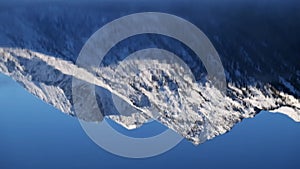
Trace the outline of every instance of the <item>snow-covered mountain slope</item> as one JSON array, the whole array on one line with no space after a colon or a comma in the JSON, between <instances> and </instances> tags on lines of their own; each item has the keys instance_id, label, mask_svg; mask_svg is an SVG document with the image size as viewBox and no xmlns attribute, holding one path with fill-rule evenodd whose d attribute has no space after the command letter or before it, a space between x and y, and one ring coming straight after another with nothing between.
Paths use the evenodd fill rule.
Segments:
<instances>
[{"instance_id":1,"label":"snow-covered mountain slope","mask_svg":"<svg viewBox=\"0 0 300 169\"><path fill-rule=\"evenodd\" d=\"M245 118L253 117L257 113L257 109L272 110L276 109L288 115L296 121L299 121L300 111L300 101L293 96L273 89L269 86L264 86L263 88L251 87L239 89L232 84L228 84L228 95L224 95L217 89L211 86L209 82L202 83L198 83L190 76L186 76L192 72L184 72L180 62L174 62L174 59L166 57L165 62L156 58L140 59L138 55L121 62L117 69L115 66L110 66L100 69L96 69L96 75L75 65L71 62L23 49L10 49L2 48L0 51L1 56L0 71L12 77L26 88L30 92L64 112L74 115L72 104L70 84L72 76L104 88L119 97L136 110L127 116L125 115L108 115L113 119L124 126L130 129L145 122L151 117L155 117L158 121L189 139L198 144L228 131L238 122ZM91 121L98 121L99 115L93 112L89 112L89 114L75 114L80 118ZM157 52L158 58L165 53ZM102 93L97 93L99 97L103 97ZM257 86L262 85L257 82ZM112 102L111 104L105 106L112 106Z\"/></svg>"},{"instance_id":2,"label":"snow-covered mountain slope","mask_svg":"<svg viewBox=\"0 0 300 169\"><path fill-rule=\"evenodd\" d=\"M62 111L88 121L102 121L102 115L96 114L92 111L80 114L74 112L72 93L72 78L74 77L96 85L97 104L103 114L129 129L133 129L142 125L154 116L159 122L176 131L194 143L198 144L230 130L233 126L244 118L253 117L262 110L268 110L285 114L299 122L300 112L300 84L299 41L295 35L299 35L299 12L294 13L294 8L280 5L282 11L276 14L276 5L267 13L254 5L250 8L242 6L209 6L193 8L185 12L178 12L179 7L174 4L174 8L164 11L178 14L194 23L207 34L219 53L226 73L227 87L227 94L220 92L205 78L207 74L204 67L191 50L176 40L155 35L142 35L130 38L119 44L108 53L99 67L92 70L85 70L75 65L75 61L82 46L89 36L100 27L113 19L123 15L143 10L156 9L152 6L146 7L137 4L137 11L120 9L109 5L56 4L49 7L41 5L27 5L16 7L8 6L0 11L0 72L10 76L24 86L28 91ZM136 59L124 59L129 55L139 50L150 47L164 49L172 52L179 56L179 60L170 59L162 62L156 58L139 59L137 54ZM286 16L291 16L289 21L282 20L279 24L276 20ZM195 19L192 11L197 11L203 9ZM190 70L182 69L183 61ZM210 8L219 10L211 13ZM158 51L157 56L165 54ZM115 106L116 101L122 107ZM225 16L224 11L230 11ZM287 34L287 29L291 34Z\"/></svg>"}]
</instances>

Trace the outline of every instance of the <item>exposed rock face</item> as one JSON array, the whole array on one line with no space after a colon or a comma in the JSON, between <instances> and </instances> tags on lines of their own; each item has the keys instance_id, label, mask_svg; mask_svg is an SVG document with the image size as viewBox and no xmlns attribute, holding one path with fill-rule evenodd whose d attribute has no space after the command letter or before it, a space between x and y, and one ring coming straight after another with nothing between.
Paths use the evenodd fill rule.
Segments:
<instances>
[{"instance_id":1,"label":"exposed rock face","mask_svg":"<svg viewBox=\"0 0 300 169\"><path fill-rule=\"evenodd\" d=\"M279 111L299 122L300 112L300 64L299 60L300 52L300 40L296 38L300 36L300 15L291 15L292 9L286 7L278 14L274 8L268 13L252 6L254 13L242 12L240 8L232 7L224 7L213 14L204 10L199 18L192 18L190 11L179 15L188 18L207 34L219 53L226 73L227 90L225 94L214 88L206 78L207 74L204 67L192 51L183 44L171 38L148 34L136 36L125 40L110 51L104 59L101 65L93 70L84 70L74 64L80 49L89 36L104 24L124 14L120 10L120 14L111 8L74 4L67 8L64 3L50 7L31 5L11 8L0 12L0 21L5 24L0 24L0 72L10 76L26 88L31 93L65 113L90 121L101 121L100 116L92 112L82 115L74 113L72 93L72 78L77 78L96 85L96 95L99 108L103 114L129 129L133 129L150 120L153 112L157 113L156 119L163 124L179 133L194 143L198 144L230 130L233 126L244 118L253 117L262 110ZM166 59L164 63L156 58L140 59L124 59L133 52L149 47L155 47L171 51L179 56L181 60ZM276 20L288 15L294 24L290 26L290 22ZM190 68L189 72L182 71L182 65L182 61ZM227 10L231 11L225 16L221 13ZM81 76L73 73L81 70ZM82 9L79 14L77 8ZM291 35L286 34L288 29ZM116 101L120 106L115 106Z\"/></svg>"}]
</instances>

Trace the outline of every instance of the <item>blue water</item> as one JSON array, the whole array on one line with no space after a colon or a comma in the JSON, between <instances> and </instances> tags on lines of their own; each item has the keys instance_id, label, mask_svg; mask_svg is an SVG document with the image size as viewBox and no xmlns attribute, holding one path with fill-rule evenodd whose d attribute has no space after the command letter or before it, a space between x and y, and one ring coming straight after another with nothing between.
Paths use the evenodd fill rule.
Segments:
<instances>
[{"instance_id":1,"label":"blue water","mask_svg":"<svg viewBox=\"0 0 300 169\"><path fill-rule=\"evenodd\" d=\"M239 168L248 169L273 168L271 169L291 168L298 169L300 165L300 124L295 122L283 115L264 112L258 115L253 119L248 119L239 124L228 133L198 146L194 146L189 142L184 140L177 146L171 150L161 155L155 157L144 159L131 159L119 157L109 153L103 150L91 141L85 134L76 118L66 115L36 98L27 92L19 85L14 82L8 77L1 75L0 78L0 169L32 169L36 168L45 169L54 169L98 168L141 168L145 169L162 168L188 168L207 169L214 168L218 169L223 168ZM151 123L144 127L133 132L126 131L115 124L111 123L116 128L129 135L134 134L141 135L155 131L166 129L158 123Z\"/></svg>"}]
</instances>

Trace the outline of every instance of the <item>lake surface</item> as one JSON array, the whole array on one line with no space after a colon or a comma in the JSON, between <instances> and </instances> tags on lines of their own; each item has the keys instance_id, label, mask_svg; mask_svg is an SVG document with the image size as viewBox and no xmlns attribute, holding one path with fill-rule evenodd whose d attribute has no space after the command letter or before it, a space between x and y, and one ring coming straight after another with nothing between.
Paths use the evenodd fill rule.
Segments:
<instances>
[{"instance_id":1,"label":"lake surface","mask_svg":"<svg viewBox=\"0 0 300 169\"><path fill-rule=\"evenodd\" d=\"M214 169L227 168L259 169L266 168L279 169L283 168L292 169L298 169L300 165L300 124L293 121L284 115L262 112L253 119L247 119L233 128L230 132L198 146L184 140L173 149L161 155L155 157L143 159L130 159L116 156L105 151L92 142L82 129L77 119L63 113L48 105L26 91L19 85L6 76L0 75L0 169L24 169L29 168L54 169L98 168L141 168L145 169L149 168L190 168L205 169L216 168ZM114 123L110 122L112 126L127 135L142 137L154 134L165 129L161 124L154 122L148 124L134 131L128 131Z\"/></svg>"}]
</instances>

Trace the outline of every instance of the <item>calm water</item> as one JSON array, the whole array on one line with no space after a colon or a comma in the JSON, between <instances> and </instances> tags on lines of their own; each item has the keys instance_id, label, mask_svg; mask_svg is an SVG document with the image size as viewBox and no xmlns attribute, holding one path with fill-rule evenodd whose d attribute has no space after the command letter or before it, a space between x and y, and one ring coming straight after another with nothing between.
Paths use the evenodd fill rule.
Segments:
<instances>
[{"instance_id":1,"label":"calm water","mask_svg":"<svg viewBox=\"0 0 300 169\"><path fill-rule=\"evenodd\" d=\"M238 125L230 132L196 147L189 142L184 140L176 147L170 151L156 157L144 159L129 159L116 156L109 153L103 150L92 142L85 134L76 118L66 115L41 101L25 91L23 88L6 76L0 75L0 169L47 168L51 169L56 168L73 169L86 167L89 168L132 168L181 168L185 167L190 168L204 169L215 168L252 168L271 168L275 169L284 168L299 168L300 164L300 124L295 122L283 115L264 112L260 114L254 119L249 119ZM116 125L111 123L116 128L129 135L145 136L166 129L158 123L151 123L135 131L127 131Z\"/></svg>"}]
</instances>

